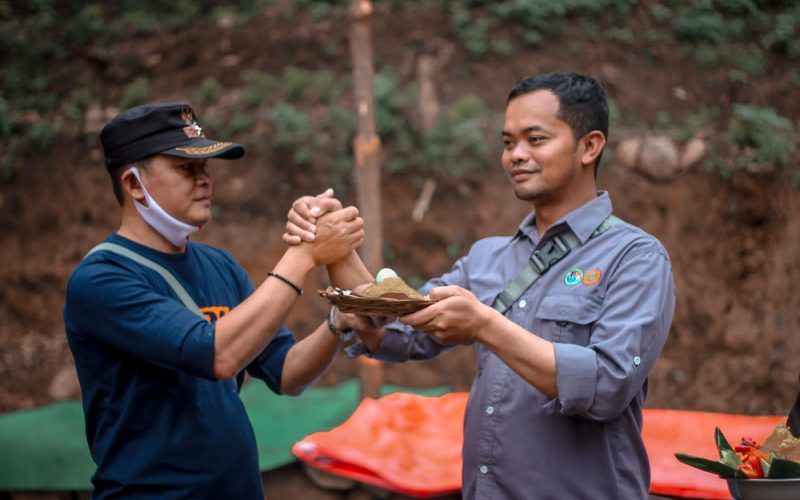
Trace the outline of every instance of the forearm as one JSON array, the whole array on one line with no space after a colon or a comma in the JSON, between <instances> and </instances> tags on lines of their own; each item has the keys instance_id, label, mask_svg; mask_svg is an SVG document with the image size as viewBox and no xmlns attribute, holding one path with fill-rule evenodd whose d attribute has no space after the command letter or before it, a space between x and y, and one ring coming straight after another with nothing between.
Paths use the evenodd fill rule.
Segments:
<instances>
[{"instance_id":1,"label":"forearm","mask_svg":"<svg viewBox=\"0 0 800 500\"><path fill-rule=\"evenodd\" d=\"M220 379L231 379L263 350L284 321L297 297L296 291L287 284L276 278L268 278L242 303L217 321L215 327L214 354L214 375ZM314 263L307 253L295 247L289 248L272 271L287 278L302 287L308 274L314 267Z\"/></svg>"},{"instance_id":2,"label":"forearm","mask_svg":"<svg viewBox=\"0 0 800 500\"><path fill-rule=\"evenodd\" d=\"M329 277L332 285L346 289L352 289L359 285L373 282L373 276L366 267L356 251L352 251L347 257L331 264L327 266Z\"/></svg>"},{"instance_id":3,"label":"forearm","mask_svg":"<svg viewBox=\"0 0 800 500\"><path fill-rule=\"evenodd\" d=\"M557 397L556 368L555 350L553 344L530 332L509 320L497 312L492 310L486 323L486 327L479 332L477 340L488 348L509 366L512 370L537 389L552 399Z\"/></svg>"},{"instance_id":4,"label":"forearm","mask_svg":"<svg viewBox=\"0 0 800 500\"><path fill-rule=\"evenodd\" d=\"M326 323L322 323L313 333L296 344L288 352L284 364L281 376L281 393L297 396L329 367L339 350L339 340L328 328Z\"/></svg>"}]
</instances>

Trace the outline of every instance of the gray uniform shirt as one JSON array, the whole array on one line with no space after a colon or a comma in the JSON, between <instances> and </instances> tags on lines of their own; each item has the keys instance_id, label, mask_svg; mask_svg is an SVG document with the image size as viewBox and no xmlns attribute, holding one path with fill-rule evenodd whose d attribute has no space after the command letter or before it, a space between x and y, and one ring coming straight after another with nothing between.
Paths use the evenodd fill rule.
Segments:
<instances>
[{"instance_id":1,"label":"gray uniform shirt","mask_svg":"<svg viewBox=\"0 0 800 500\"><path fill-rule=\"evenodd\" d=\"M507 318L555 345L558 397L552 400L529 384L484 346L477 344L477 375L470 392L464 423L462 492L465 499L642 499L648 496L650 477L648 460L641 436L643 407L647 392L647 376L663 346L673 317L675 299L671 265L664 247L653 237L627 222L614 226L595 238L589 237L613 210L608 193L598 192L598 197L563 217L539 239L534 212L523 221L514 237L494 237L477 241L466 256L457 261L450 272L427 283L420 291L426 293L436 286L457 285L471 291L487 305L520 273L535 248L569 227L582 243L540 277L507 311ZM388 361L431 358L446 348L424 334L399 323L391 324L372 357Z\"/></svg>"}]
</instances>

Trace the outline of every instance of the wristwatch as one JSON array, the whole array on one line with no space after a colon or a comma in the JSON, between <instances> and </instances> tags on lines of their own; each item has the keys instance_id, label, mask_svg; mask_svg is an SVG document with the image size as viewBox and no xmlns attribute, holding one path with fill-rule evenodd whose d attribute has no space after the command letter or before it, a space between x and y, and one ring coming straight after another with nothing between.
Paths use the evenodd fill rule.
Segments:
<instances>
[{"instance_id":1,"label":"wristwatch","mask_svg":"<svg viewBox=\"0 0 800 500\"><path fill-rule=\"evenodd\" d=\"M353 339L355 335L355 330L351 328L350 329L342 330L336 327L334 319L336 308L336 306L332 306L327 317L327 325L332 334L339 338L342 343L346 343Z\"/></svg>"}]
</instances>

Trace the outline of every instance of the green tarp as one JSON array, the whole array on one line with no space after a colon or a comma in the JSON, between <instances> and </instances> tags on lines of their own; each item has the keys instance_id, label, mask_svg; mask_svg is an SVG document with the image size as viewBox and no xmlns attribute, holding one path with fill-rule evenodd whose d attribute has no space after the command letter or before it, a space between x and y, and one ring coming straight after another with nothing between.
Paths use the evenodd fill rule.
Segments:
<instances>
[{"instance_id":1,"label":"green tarp","mask_svg":"<svg viewBox=\"0 0 800 500\"><path fill-rule=\"evenodd\" d=\"M90 478L95 469L86 444L83 411L80 403L75 401L61 401L39 408L0 415L0 491L48 490L69 491L91 490ZM328 430L342 423L353 413L359 402L359 385L357 380L350 380L334 387L311 387L298 397L276 396L257 380L244 386L241 395L253 426L257 442L261 470L266 471L295 461L290 449L294 443L312 432ZM382 390L382 394L400 391L436 396L449 391L446 387L415 390L386 385Z\"/></svg>"}]
</instances>

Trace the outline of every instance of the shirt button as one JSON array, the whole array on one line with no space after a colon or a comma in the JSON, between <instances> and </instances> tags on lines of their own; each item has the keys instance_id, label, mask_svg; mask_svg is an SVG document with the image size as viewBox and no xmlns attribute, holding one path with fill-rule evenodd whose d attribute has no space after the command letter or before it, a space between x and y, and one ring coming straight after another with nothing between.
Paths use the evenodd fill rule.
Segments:
<instances>
[{"instance_id":1,"label":"shirt button","mask_svg":"<svg viewBox=\"0 0 800 500\"><path fill-rule=\"evenodd\" d=\"M525 308L527 304L526 300L522 299L524 300L520 300L518 304L520 308Z\"/></svg>"},{"instance_id":2,"label":"shirt button","mask_svg":"<svg viewBox=\"0 0 800 500\"><path fill-rule=\"evenodd\" d=\"M489 468L485 465L481 465L483 466L480 466L479 471L483 474L489 473L488 472Z\"/></svg>"},{"instance_id":3,"label":"shirt button","mask_svg":"<svg viewBox=\"0 0 800 500\"><path fill-rule=\"evenodd\" d=\"M488 406L485 411L487 413L485 414L492 415L494 411L494 410L493 406Z\"/></svg>"},{"instance_id":4,"label":"shirt button","mask_svg":"<svg viewBox=\"0 0 800 500\"><path fill-rule=\"evenodd\" d=\"M641 362L641 358L639 356L635 356L633 359L633 362L635 366L639 366Z\"/></svg>"}]
</instances>

